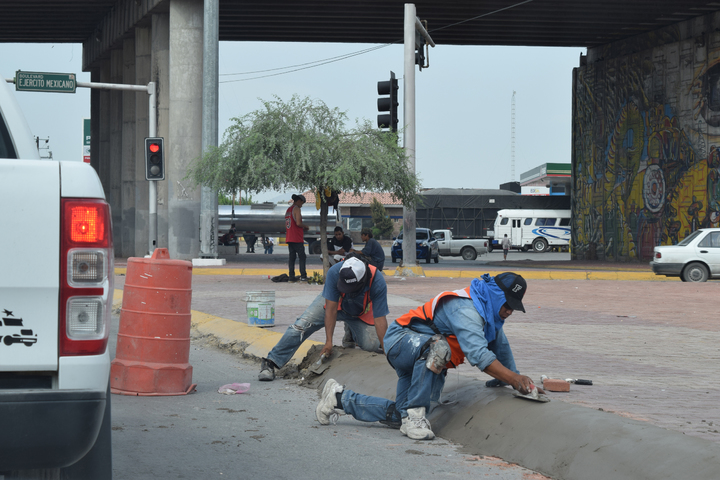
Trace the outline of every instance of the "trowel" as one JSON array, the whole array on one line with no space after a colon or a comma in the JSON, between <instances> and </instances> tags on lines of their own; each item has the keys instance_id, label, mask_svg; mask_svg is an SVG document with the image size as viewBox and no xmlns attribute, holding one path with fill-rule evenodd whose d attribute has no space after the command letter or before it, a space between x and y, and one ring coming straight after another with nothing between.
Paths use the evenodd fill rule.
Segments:
<instances>
[{"instance_id":1,"label":"trowel","mask_svg":"<svg viewBox=\"0 0 720 480\"><path fill-rule=\"evenodd\" d=\"M327 358L326 354L322 354L317 361L313 363L311 367L309 367L309 371L315 374L319 375L323 374L325 370L326 370L331 366L325 362Z\"/></svg>"},{"instance_id":2,"label":"trowel","mask_svg":"<svg viewBox=\"0 0 720 480\"><path fill-rule=\"evenodd\" d=\"M527 394L522 394L518 391L514 391L513 394L515 397L545 403L550 402L550 399L546 395L540 394L534 384L531 392Z\"/></svg>"}]
</instances>

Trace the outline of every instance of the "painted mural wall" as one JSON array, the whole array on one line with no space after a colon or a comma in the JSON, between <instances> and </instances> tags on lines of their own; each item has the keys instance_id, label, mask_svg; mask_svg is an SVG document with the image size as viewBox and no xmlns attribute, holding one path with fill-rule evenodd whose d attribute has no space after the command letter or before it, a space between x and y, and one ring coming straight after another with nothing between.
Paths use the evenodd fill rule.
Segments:
<instances>
[{"instance_id":1,"label":"painted mural wall","mask_svg":"<svg viewBox=\"0 0 720 480\"><path fill-rule=\"evenodd\" d=\"M700 227L720 227L720 31L720 15L715 13L651 33L590 50L573 74L573 239L572 254L574 259L621 261L650 261L655 245L675 244Z\"/></svg>"}]
</instances>

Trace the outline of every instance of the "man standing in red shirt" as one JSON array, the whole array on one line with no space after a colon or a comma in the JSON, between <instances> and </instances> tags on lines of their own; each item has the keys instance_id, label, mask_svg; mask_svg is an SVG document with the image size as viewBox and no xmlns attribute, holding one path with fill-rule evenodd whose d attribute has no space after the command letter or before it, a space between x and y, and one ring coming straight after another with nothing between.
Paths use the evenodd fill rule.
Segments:
<instances>
[{"instance_id":1,"label":"man standing in red shirt","mask_svg":"<svg viewBox=\"0 0 720 480\"><path fill-rule=\"evenodd\" d=\"M292 194L293 204L287 209L285 217L286 231L286 241L288 246L289 256L289 281L297 281L294 268L296 255L299 259L300 281L307 281L306 262L306 255L304 249L304 231L309 230L309 227L303 223L302 218L301 209L306 200L304 196L300 194L296 195Z\"/></svg>"}]
</instances>

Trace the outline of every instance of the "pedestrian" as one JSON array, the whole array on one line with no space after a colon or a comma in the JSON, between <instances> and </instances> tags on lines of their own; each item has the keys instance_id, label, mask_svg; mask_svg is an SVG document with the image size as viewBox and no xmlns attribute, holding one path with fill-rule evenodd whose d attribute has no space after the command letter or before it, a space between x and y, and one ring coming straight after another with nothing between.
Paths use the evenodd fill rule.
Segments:
<instances>
[{"instance_id":1,"label":"pedestrian","mask_svg":"<svg viewBox=\"0 0 720 480\"><path fill-rule=\"evenodd\" d=\"M510 246L510 240L507 235L506 233L501 241L502 248L503 250L504 260L506 260L507 256Z\"/></svg>"},{"instance_id":2,"label":"pedestrian","mask_svg":"<svg viewBox=\"0 0 720 480\"><path fill-rule=\"evenodd\" d=\"M362 349L371 352L383 352L383 341L387 328L386 316L389 312L387 304L387 287L383 274L377 274L377 269L371 265L366 265L360 258L350 258L336 264L328 270L323 291L286 331L281 339L262 361L260 373L258 377L260 381L272 381L276 375L275 371L281 368L290 360L302 343L314 333L324 327L326 332L326 341L321 354L327 358L332 354L334 329L338 320L344 322L352 333L354 339Z\"/></svg>"},{"instance_id":3,"label":"pedestrian","mask_svg":"<svg viewBox=\"0 0 720 480\"><path fill-rule=\"evenodd\" d=\"M361 251L355 250L353 249L352 251L363 255L367 258L370 264L375 266L378 270L382 271L384 267L385 253L381 245L373 237L372 229L368 228L363 228L361 231L361 240L365 245Z\"/></svg>"},{"instance_id":4,"label":"pedestrian","mask_svg":"<svg viewBox=\"0 0 720 480\"><path fill-rule=\"evenodd\" d=\"M344 259L345 255L351 251L353 247L352 239L344 234L343 228L337 225L334 229L334 235L332 239L328 239L328 247L329 263L331 266Z\"/></svg>"},{"instance_id":5,"label":"pedestrian","mask_svg":"<svg viewBox=\"0 0 720 480\"><path fill-rule=\"evenodd\" d=\"M246 243L246 253L255 253L254 249L257 239L256 235L252 234L244 234L244 239Z\"/></svg>"},{"instance_id":6,"label":"pedestrian","mask_svg":"<svg viewBox=\"0 0 720 480\"><path fill-rule=\"evenodd\" d=\"M272 237L265 237L264 246L265 251L263 252L266 254L271 254L273 253L274 241Z\"/></svg>"},{"instance_id":7,"label":"pedestrian","mask_svg":"<svg viewBox=\"0 0 720 480\"><path fill-rule=\"evenodd\" d=\"M361 421L371 422L379 421L389 425L399 425L401 433L415 440L431 439L435 436L426 417L431 401L438 401L444 384L447 370L463 363L466 357L469 363L494 378L485 384L489 386L510 385L522 394L529 394L535 386L532 379L518 373L509 343L503 331L503 323L516 310L525 311L522 300L527 287L525 280L515 273L507 272L492 277L488 274L472 280L471 285L461 290L443 292L425 304L401 316L390 325L384 339L387 359L398 375L395 401L363 395L346 389L335 380L329 379L324 386L319 403L316 408L316 419L325 426L337 415L348 414Z\"/></svg>"},{"instance_id":8,"label":"pedestrian","mask_svg":"<svg viewBox=\"0 0 720 480\"><path fill-rule=\"evenodd\" d=\"M297 195L293 194L292 197L293 202L287 210L285 215L286 233L286 241L288 246L289 258L289 281L297 281L297 277L295 277L295 260L297 256L299 260L300 281L307 281L306 262L306 256L304 248L304 232L310 229L304 222L303 224L301 209L306 200L304 196L300 194Z\"/></svg>"}]
</instances>

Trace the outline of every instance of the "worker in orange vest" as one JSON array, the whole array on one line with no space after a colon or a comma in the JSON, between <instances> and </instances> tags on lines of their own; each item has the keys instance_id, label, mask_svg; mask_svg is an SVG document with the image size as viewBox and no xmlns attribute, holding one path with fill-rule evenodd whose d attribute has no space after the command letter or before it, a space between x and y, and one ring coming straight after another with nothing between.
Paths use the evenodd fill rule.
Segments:
<instances>
[{"instance_id":1,"label":"worker in orange vest","mask_svg":"<svg viewBox=\"0 0 720 480\"><path fill-rule=\"evenodd\" d=\"M326 382L316 412L316 417L321 424L328 424L340 415L349 414L358 420L371 422L378 421L390 426L399 426L402 433L412 439L421 440L435 438L427 417L431 401L437 401L444 385L447 369L457 367L467 358L469 363L495 378L487 382L487 386L510 385L522 394L529 394L535 386L532 379L518 373L510 346L502 328L505 320L516 310L526 312L522 302L527 286L523 277L511 272L506 272L493 277L488 274L472 280L471 285L461 290L443 292L425 304L401 316L390 325L384 338L384 345L387 359L398 375L398 379L395 402L383 398L366 396L346 389L332 378Z\"/></svg>"}]
</instances>

